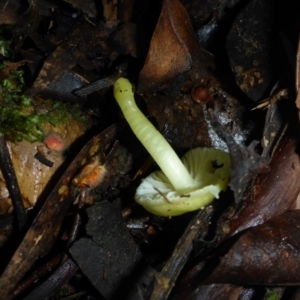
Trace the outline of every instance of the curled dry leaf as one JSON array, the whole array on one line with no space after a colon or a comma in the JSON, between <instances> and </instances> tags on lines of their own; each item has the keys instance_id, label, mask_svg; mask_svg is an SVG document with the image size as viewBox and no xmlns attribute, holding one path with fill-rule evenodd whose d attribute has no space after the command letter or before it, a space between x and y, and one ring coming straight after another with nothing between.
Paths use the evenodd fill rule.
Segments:
<instances>
[{"instance_id":1,"label":"curled dry leaf","mask_svg":"<svg viewBox=\"0 0 300 300\"><path fill-rule=\"evenodd\" d=\"M294 210L273 218L261 225L250 229L241 236L222 259L220 263L206 281L216 283L250 284L269 285L273 284L280 285L299 285L300 281L299 269L300 265L300 210Z\"/></svg>"},{"instance_id":2,"label":"curled dry leaf","mask_svg":"<svg viewBox=\"0 0 300 300\"><path fill-rule=\"evenodd\" d=\"M164 0L162 4L162 8L150 45L149 51L143 68L141 71L139 81L139 87L140 91L148 92L162 88L171 81L178 75L186 72L191 69L193 61L193 56L196 50L196 46L194 40L193 31L189 16L184 6L177 0Z\"/></svg>"}]
</instances>

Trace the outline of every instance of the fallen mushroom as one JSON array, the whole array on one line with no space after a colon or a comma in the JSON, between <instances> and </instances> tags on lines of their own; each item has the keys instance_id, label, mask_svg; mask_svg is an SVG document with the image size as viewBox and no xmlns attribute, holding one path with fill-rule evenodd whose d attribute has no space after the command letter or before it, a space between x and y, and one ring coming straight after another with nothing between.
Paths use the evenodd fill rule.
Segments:
<instances>
[{"instance_id":1,"label":"fallen mushroom","mask_svg":"<svg viewBox=\"0 0 300 300\"><path fill-rule=\"evenodd\" d=\"M114 95L124 115L132 130L137 137L161 169L161 171L156 171L143 180L141 184L136 191L135 200L147 210L156 215L165 216L175 216L199 209L212 202L214 198L218 198L221 191L226 189L230 176L230 158L229 154L220 150L212 148L200 148L192 149L183 156L182 161L180 160L173 149L159 132L143 114L136 105L133 92L132 86L126 78L120 78L115 82L114 89Z\"/></svg>"}]
</instances>

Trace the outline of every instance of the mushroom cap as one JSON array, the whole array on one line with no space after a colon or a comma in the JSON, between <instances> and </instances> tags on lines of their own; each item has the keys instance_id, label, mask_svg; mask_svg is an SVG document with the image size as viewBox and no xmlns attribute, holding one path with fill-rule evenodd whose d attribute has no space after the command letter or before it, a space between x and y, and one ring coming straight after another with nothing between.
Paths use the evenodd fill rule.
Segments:
<instances>
[{"instance_id":1,"label":"mushroom cap","mask_svg":"<svg viewBox=\"0 0 300 300\"><path fill-rule=\"evenodd\" d=\"M230 178L231 170L231 163L229 154L218 149L210 148L196 148L187 152L182 158L182 162L195 181L199 183L196 190L183 195L176 192L168 179L162 171L156 171L144 179L136 191L135 198L136 202L143 206L148 211L156 215L168 217L182 214L199 209L212 202L215 198L219 198L219 192L226 190Z\"/></svg>"}]
</instances>

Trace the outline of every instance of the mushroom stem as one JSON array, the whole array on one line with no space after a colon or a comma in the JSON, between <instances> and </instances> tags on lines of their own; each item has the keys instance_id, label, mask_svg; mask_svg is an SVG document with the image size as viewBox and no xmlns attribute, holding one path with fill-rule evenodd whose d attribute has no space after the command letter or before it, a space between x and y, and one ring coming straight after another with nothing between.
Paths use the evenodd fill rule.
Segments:
<instances>
[{"instance_id":1,"label":"mushroom stem","mask_svg":"<svg viewBox=\"0 0 300 300\"><path fill-rule=\"evenodd\" d=\"M185 194L198 188L199 184L191 176L173 149L161 134L142 113L135 103L132 86L128 79L124 78L120 78L115 82L114 89L114 96L133 132L143 145L161 169L173 186L176 191L180 194Z\"/></svg>"}]
</instances>

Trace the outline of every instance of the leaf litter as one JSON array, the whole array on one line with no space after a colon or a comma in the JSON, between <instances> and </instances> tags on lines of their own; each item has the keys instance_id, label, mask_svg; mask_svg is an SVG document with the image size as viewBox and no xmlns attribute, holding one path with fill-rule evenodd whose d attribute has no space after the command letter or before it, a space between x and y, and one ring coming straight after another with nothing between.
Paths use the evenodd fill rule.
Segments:
<instances>
[{"instance_id":1,"label":"leaf litter","mask_svg":"<svg viewBox=\"0 0 300 300\"><path fill-rule=\"evenodd\" d=\"M24 90L17 92L31 111L38 102L49 117L48 100L51 96L53 105L65 105L70 112L76 104L87 122L79 126L73 112L70 120L57 124L54 119L59 116L59 112L52 113L51 127L41 128L40 120L34 119L38 135L12 137L25 128L31 135L35 131L24 124L19 130L3 131L9 122L17 126L15 115L21 111L13 107L7 121L1 117L1 132L9 151L1 157L1 169L14 168L19 188L14 190L21 200L20 219L16 205L11 203L10 175L0 179L1 209L1 260L0 299L63 299L62 293L78 299L146 299L205 299L287 299L293 293L297 296L299 255L298 250L299 204L298 110L295 104L297 96L299 64L295 59L297 52L297 4L253 0L249 1L226 1L221 4L217 1L127 1L102 1L101 7L95 2L64 1L58 4L42 0L39 7L34 1L27 7L16 4L0 7L2 19L0 51L2 63L15 72L24 72ZM167 139L180 155L195 147L218 147L230 151L232 163L231 187L220 198L201 211L170 219L153 216L133 202L134 192L140 181L156 167L124 122L112 95L111 86L119 76L127 76L135 85L138 105ZM4 100L6 84L1 90L1 104ZM3 68L1 78L9 75Z\"/></svg>"}]
</instances>

